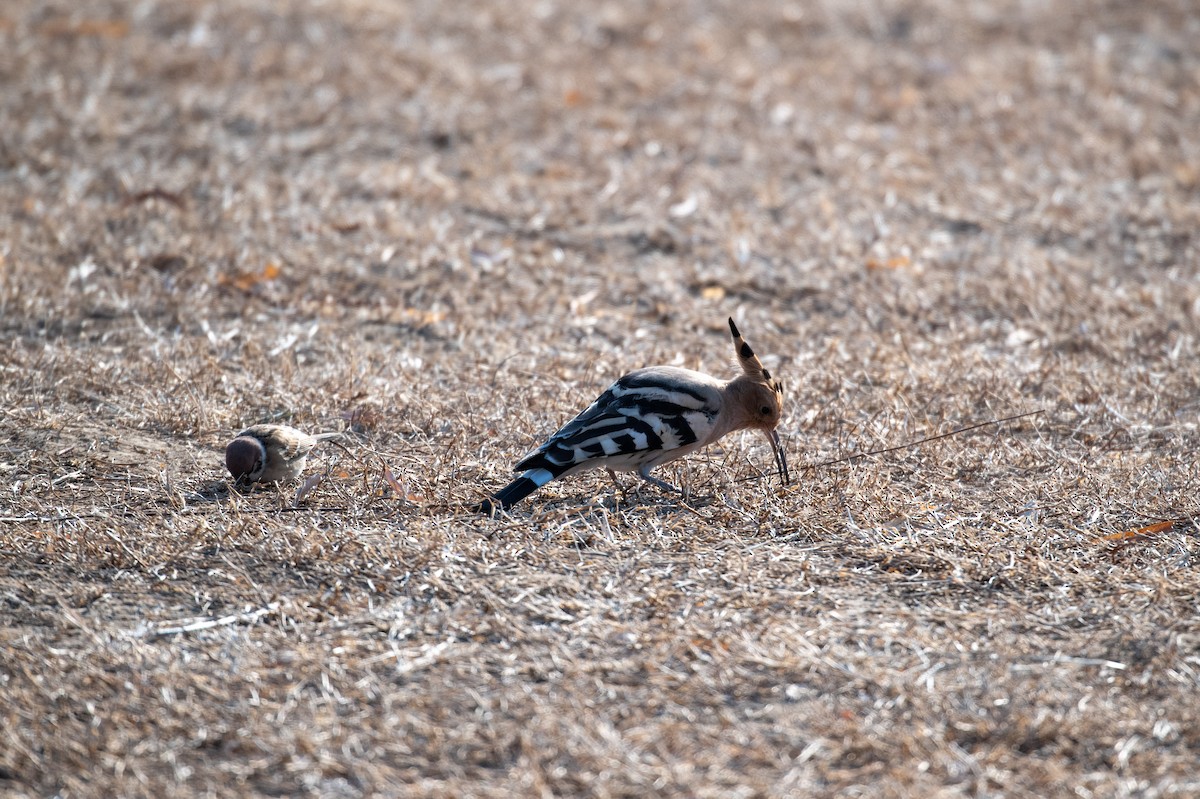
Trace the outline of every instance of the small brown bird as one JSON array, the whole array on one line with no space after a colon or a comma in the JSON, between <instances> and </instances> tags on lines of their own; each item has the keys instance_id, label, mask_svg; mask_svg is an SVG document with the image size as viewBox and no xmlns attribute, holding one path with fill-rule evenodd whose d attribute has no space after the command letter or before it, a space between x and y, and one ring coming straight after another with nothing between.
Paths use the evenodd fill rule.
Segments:
<instances>
[{"instance_id":1,"label":"small brown bird","mask_svg":"<svg viewBox=\"0 0 1200 799\"><path fill-rule=\"evenodd\" d=\"M513 467L523 474L479 505L477 510L489 514L509 508L551 480L602 466L612 471L635 471L643 480L668 490L679 490L650 474L652 469L714 443L726 434L743 429L759 429L770 441L780 477L785 484L789 479L786 458L777 430L783 410L783 387L761 363L730 317L729 322L735 353L743 373L728 381L697 372L670 366L645 367L616 380L596 401Z\"/></svg>"},{"instance_id":2,"label":"small brown bird","mask_svg":"<svg viewBox=\"0 0 1200 799\"><path fill-rule=\"evenodd\" d=\"M342 433L323 433L310 435L290 426L271 424L257 424L245 429L227 445L225 452L225 464L238 485L243 486L258 482L281 482L293 480L299 476L305 467L307 457L318 442L342 437Z\"/></svg>"}]
</instances>

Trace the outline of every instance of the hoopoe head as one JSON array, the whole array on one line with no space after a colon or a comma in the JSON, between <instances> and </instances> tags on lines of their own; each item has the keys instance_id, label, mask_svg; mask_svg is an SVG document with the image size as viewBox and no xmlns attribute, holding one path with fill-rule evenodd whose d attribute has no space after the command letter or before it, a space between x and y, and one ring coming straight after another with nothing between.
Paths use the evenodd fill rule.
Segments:
<instances>
[{"instance_id":1,"label":"hoopoe head","mask_svg":"<svg viewBox=\"0 0 1200 799\"><path fill-rule=\"evenodd\" d=\"M750 426L772 430L779 424L782 415L783 401L783 386L781 382L773 378L749 345L742 337L733 319L729 318L729 324L738 361L744 373L736 380L746 386L740 393L745 398Z\"/></svg>"},{"instance_id":2,"label":"hoopoe head","mask_svg":"<svg viewBox=\"0 0 1200 799\"><path fill-rule=\"evenodd\" d=\"M774 378L741 335L732 317L728 321L738 362L744 372L730 383L731 392L740 406L740 426L761 429L771 442L780 476L786 484L790 480L784 451L776 428L781 421L783 408L783 383Z\"/></svg>"}]
</instances>

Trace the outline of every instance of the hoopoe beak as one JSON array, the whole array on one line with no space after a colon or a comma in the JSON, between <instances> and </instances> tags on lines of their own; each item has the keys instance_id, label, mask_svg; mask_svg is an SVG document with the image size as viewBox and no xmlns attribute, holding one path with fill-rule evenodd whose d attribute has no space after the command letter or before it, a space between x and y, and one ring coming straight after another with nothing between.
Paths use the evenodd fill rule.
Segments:
<instances>
[{"instance_id":1,"label":"hoopoe beak","mask_svg":"<svg viewBox=\"0 0 1200 799\"><path fill-rule=\"evenodd\" d=\"M768 432L768 437L772 445L776 465L783 484L786 485L790 483L790 477L787 464L786 454L777 430L773 429Z\"/></svg>"}]
</instances>

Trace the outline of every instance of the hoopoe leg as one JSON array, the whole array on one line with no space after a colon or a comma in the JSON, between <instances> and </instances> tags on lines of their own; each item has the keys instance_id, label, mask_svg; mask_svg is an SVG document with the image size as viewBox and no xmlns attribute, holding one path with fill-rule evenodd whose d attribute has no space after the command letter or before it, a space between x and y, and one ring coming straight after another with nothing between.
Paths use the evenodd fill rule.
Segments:
<instances>
[{"instance_id":1,"label":"hoopoe leg","mask_svg":"<svg viewBox=\"0 0 1200 799\"><path fill-rule=\"evenodd\" d=\"M621 502L625 502L626 498L625 491L621 484L618 480L614 471L610 468L605 467L605 470L612 481L616 492Z\"/></svg>"},{"instance_id":2,"label":"hoopoe leg","mask_svg":"<svg viewBox=\"0 0 1200 799\"><path fill-rule=\"evenodd\" d=\"M605 467L605 470L612 481L615 487L619 492L622 488L621 485L616 476L615 472L610 468Z\"/></svg>"},{"instance_id":3,"label":"hoopoe leg","mask_svg":"<svg viewBox=\"0 0 1200 799\"><path fill-rule=\"evenodd\" d=\"M683 493L680 489L665 481L654 477L650 475L650 470L654 467L651 465L640 467L637 473L643 480L664 490L674 493Z\"/></svg>"}]
</instances>

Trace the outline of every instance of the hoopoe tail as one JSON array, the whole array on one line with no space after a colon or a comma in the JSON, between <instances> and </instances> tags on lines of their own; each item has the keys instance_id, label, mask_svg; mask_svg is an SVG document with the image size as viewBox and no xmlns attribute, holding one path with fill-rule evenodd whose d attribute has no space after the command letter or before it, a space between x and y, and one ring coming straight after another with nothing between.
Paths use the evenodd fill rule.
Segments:
<instances>
[{"instance_id":1,"label":"hoopoe tail","mask_svg":"<svg viewBox=\"0 0 1200 799\"><path fill-rule=\"evenodd\" d=\"M477 511L490 516L499 511L506 510L514 505L554 478L554 476L549 470L540 468L526 472L489 498L480 503L476 508Z\"/></svg>"}]
</instances>

